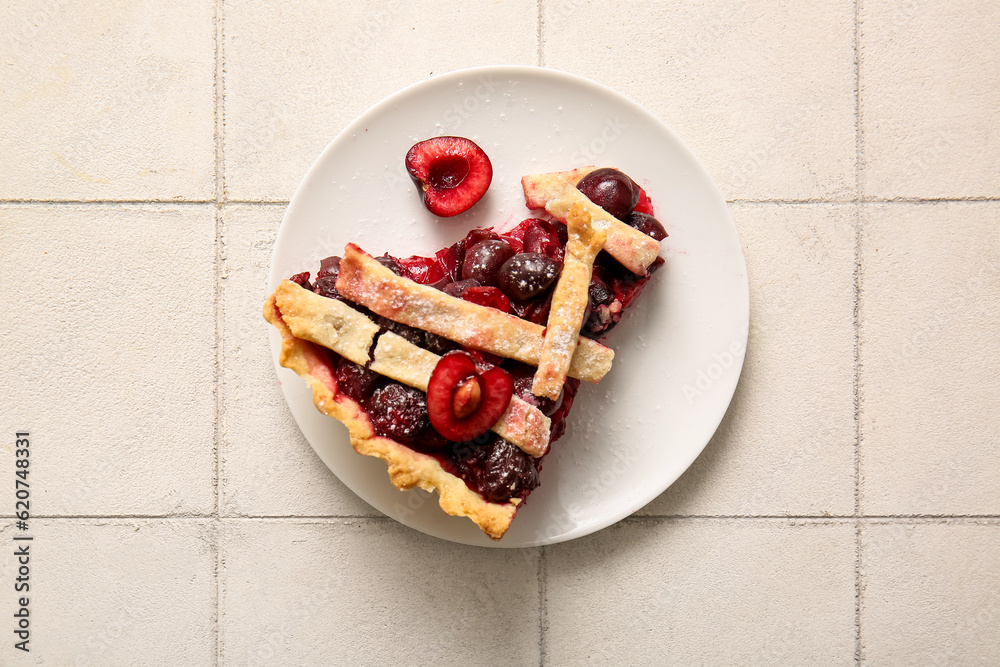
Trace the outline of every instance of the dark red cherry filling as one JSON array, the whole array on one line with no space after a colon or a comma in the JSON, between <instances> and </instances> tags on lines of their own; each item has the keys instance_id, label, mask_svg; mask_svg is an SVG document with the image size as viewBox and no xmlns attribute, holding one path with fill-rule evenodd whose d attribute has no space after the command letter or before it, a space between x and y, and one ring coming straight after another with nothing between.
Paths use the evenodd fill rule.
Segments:
<instances>
[{"instance_id":1,"label":"dark red cherry filling","mask_svg":"<svg viewBox=\"0 0 1000 667\"><path fill-rule=\"evenodd\" d=\"M456 444L452 449L452 456L459 475L473 488L488 500L495 502L505 502L512 498L512 490L519 490L525 495L538 486L538 465L518 448L494 434L490 433L481 437L482 443L466 442Z\"/></svg>"},{"instance_id":2,"label":"dark red cherry filling","mask_svg":"<svg viewBox=\"0 0 1000 667\"><path fill-rule=\"evenodd\" d=\"M366 404L370 418L377 432L402 442L410 442L426 430L429 425L426 399L423 392L396 382L390 382L374 390Z\"/></svg>"},{"instance_id":3,"label":"dark red cherry filling","mask_svg":"<svg viewBox=\"0 0 1000 667\"><path fill-rule=\"evenodd\" d=\"M507 313L512 313L510 301L508 298L499 288L490 286L475 286L462 289L461 298L467 301L480 305L497 309Z\"/></svg>"},{"instance_id":4,"label":"dark red cherry filling","mask_svg":"<svg viewBox=\"0 0 1000 667\"><path fill-rule=\"evenodd\" d=\"M335 376L338 384L338 388L354 400L360 403L368 399L378 387L385 383L386 379L380 375L347 359L338 356L339 361L335 371Z\"/></svg>"},{"instance_id":5,"label":"dark red cherry filling","mask_svg":"<svg viewBox=\"0 0 1000 667\"><path fill-rule=\"evenodd\" d=\"M531 392L534 367L472 350L455 353L459 346L450 340L370 314L360 306L355 307L372 316L384 332L391 331L447 359L462 356L471 357L475 373L457 373L445 383L451 400L437 403L430 388L426 395L331 353L338 390L363 406L376 432L436 458L443 467L490 501L506 502L511 498L525 498L537 485L541 462L488 430L497 419L490 414L485 426L469 422L448 433L436 427L436 406L448 408L444 421L460 423L473 417L491 391L482 380L489 365L501 369L510 381L511 392L538 408L551 419L550 442L556 442L566 431L566 420L580 383L570 377L557 401L535 397ZM386 255L376 259L391 271L459 298L507 312L544 326L547 322L552 290L561 269L567 235L564 224L531 217L503 234L491 229L474 229L463 239L429 257L396 258ZM600 339L610 332L662 262L657 258L645 276L636 276L603 251L595 262L589 293L589 313L580 333ZM645 192L631 181L611 175L619 192L609 199L626 199L624 222L660 241L667 233L653 215L652 205ZM308 273L298 274L292 280L322 295L346 301L335 289L339 257L324 258L312 284ZM507 398L502 402L505 409L511 394L503 391Z\"/></svg>"}]
</instances>

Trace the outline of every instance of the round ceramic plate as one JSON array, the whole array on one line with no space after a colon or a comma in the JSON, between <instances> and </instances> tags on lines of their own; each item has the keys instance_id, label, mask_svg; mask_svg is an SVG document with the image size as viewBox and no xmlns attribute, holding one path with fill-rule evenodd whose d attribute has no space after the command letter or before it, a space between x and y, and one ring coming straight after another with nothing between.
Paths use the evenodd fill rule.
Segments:
<instances>
[{"instance_id":1,"label":"round ceramic plate","mask_svg":"<svg viewBox=\"0 0 1000 667\"><path fill-rule=\"evenodd\" d=\"M285 278L303 271L316 272L321 258L342 254L345 244L353 241L372 254L430 254L462 238L474 226L507 227L533 215L525 206L519 180L525 174L565 170L591 164L621 168L645 188L670 236L662 244L665 263L605 343L616 350L613 370L597 385L583 384L568 420L567 432L544 460L540 486L531 494L502 541L489 541L469 519L445 515L437 505L437 497L418 489L400 493L390 484L384 462L352 451L345 426L315 410L304 381L277 364L279 338L273 330L271 342L282 390L298 425L321 459L352 490L378 510L417 530L456 542L486 546L519 547L549 544L583 536L616 522L650 502L679 477L703 449L721 421L734 392L743 362L749 322L748 281L740 240L722 195L690 149L656 117L624 96L592 81L557 71L530 67L490 67L462 70L424 80L384 99L345 128L322 152L294 194L276 239L269 277L269 291ZM495 169L492 185L485 197L466 214L442 220L426 211L402 164L407 150L417 141L444 134L469 137L485 149Z\"/></svg>"}]
</instances>

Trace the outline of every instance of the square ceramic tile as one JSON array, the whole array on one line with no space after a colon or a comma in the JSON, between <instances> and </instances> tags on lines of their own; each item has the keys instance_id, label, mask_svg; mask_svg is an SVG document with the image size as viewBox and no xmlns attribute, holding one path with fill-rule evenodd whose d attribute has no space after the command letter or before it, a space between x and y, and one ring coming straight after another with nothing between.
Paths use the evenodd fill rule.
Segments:
<instances>
[{"instance_id":1,"label":"square ceramic tile","mask_svg":"<svg viewBox=\"0 0 1000 667\"><path fill-rule=\"evenodd\" d=\"M209 520L36 520L31 523L31 541L13 541L13 525L0 529L4 547L0 562L4 581L9 583L0 604L8 627L0 661L5 665L54 665L93 666L155 664L212 665L216 656L216 609L217 525ZM27 597L27 654L12 645L25 638L13 635L14 615L20 612L20 597ZM25 578L26 590L14 591L15 576Z\"/></svg>"},{"instance_id":2,"label":"square ceramic tile","mask_svg":"<svg viewBox=\"0 0 1000 667\"><path fill-rule=\"evenodd\" d=\"M215 163L215 41L214 2L207 0L153 0L125 5L117 3L98 4L77 0L36 1L5 3L0 14L5 36L0 51L4 68L4 84L0 88L0 114L5 129L0 134L0 199L85 200L210 199L214 197Z\"/></svg>"},{"instance_id":3,"label":"square ceramic tile","mask_svg":"<svg viewBox=\"0 0 1000 667\"><path fill-rule=\"evenodd\" d=\"M72 206L10 205L0 208L0 312L7 314L0 335L0 400L0 432L28 431L32 435L31 482L36 490L31 512L42 515L203 514L214 511L215 441L215 212L211 206ZM11 475L15 460L0 458L0 479Z\"/></svg>"},{"instance_id":4,"label":"square ceramic tile","mask_svg":"<svg viewBox=\"0 0 1000 667\"><path fill-rule=\"evenodd\" d=\"M221 437L220 467L221 509L223 515L355 515L379 513L345 487L319 459L301 433L284 400L275 371L268 341L269 327L260 313L267 294L267 277L274 238L284 211L284 206L244 206L226 206L223 215L223 245L224 265L221 282L223 303ZM342 429L342 425L331 419L331 428Z\"/></svg>"},{"instance_id":5,"label":"square ceramic tile","mask_svg":"<svg viewBox=\"0 0 1000 667\"><path fill-rule=\"evenodd\" d=\"M875 522L863 524L861 560L862 591L861 598L861 663L868 665L995 665L1000 657L1000 522L962 520L945 522L921 522L913 524Z\"/></svg>"},{"instance_id":6,"label":"square ceramic tile","mask_svg":"<svg viewBox=\"0 0 1000 667\"><path fill-rule=\"evenodd\" d=\"M854 523L700 520L629 520L593 535L546 549L545 664L562 665L785 665L852 664L855 642L855 584L856 544Z\"/></svg>"},{"instance_id":7,"label":"square ceramic tile","mask_svg":"<svg viewBox=\"0 0 1000 667\"><path fill-rule=\"evenodd\" d=\"M469 547L431 538L388 520L305 522L294 521L224 520L224 553L220 625L223 665L269 665L335 664L520 665L539 663L538 550L523 551Z\"/></svg>"},{"instance_id":8,"label":"square ceramic tile","mask_svg":"<svg viewBox=\"0 0 1000 667\"><path fill-rule=\"evenodd\" d=\"M225 88L225 168L227 196L237 200L289 200L303 175L329 141L354 118L387 95L430 75L470 66L498 64L536 64L537 47L537 6L533 0L463 6L437 0L416 4L394 0L373 5L341 3L335 7L315 0L300 4L241 2L225 5L224 26Z\"/></svg>"},{"instance_id":9,"label":"square ceramic tile","mask_svg":"<svg viewBox=\"0 0 1000 667\"><path fill-rule=\"evenodd\" d=\"M1000 475L1000 412L997 408L1000 384L996 361L1000 351L1000 203L976 203L865 205L860 340L862 436L860 450L862 511L867 514L1000 514L997 480Z\"/></svg>"},{"instance_id":10,"label":"square ceramic tile","mask_svg":"<svg viewBox=\"0 0 1000 667\"><path fill-rule=\"evenodd\" d=\"M853 198L855 191L856 134L855 121L854 4L719 0L714 2L672 3L649 0L627 3L586 3L568 0L543 3L542 64L593 78L636 100L672 127L700 158L728 199L758 199Z\"/></svg>"},{"instance_id":11,"label":"square ceramic tile","mask_svg":"<svg viewBox=\"0 0 1000 667\"><path fill-rule=\"evenodd\" d=\"M719 430L689 470L642 513L658 514L789 514L794 515L853 514L854 506L856 425L854 419L854 288L856 207L852 205L796 205L746 204L731 207L744 246L750 284L751 324L745 365L733 400Z\"/></svg>"},{"instance_id":12,"label":"square ceramic tile","mask_svg":"<svg viewBox=\"0 0 1000 667\"><path fill-rule=\"evenodd\" d=\"M952 2L900 2L893 0L860 0L860 101L864 164L863 191L866 196L885 198L1000 197L1000 88L997 84L1000 68L1000 4L992 0L963 0Z\"/></svg>"}]
</instances>

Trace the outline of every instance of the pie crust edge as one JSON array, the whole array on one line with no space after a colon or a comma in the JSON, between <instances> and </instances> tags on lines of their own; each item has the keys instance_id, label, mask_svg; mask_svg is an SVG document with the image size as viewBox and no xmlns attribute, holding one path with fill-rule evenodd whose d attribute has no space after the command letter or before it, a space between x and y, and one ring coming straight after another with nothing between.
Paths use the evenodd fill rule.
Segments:
<instances>
[{"instance_id":1,"label":"pie crust edge","mask_svg":"<svg viewBox=\"0 0 1000 667\"><path fill-rule=\"evenodd\" d=\"M266 300L263 311L264 318L278 330L282 338L279 363L302 377L312 390L314 404L319 411L342 422L348 429L352 447L360 454L379 458L386 462L391 482L402 491L417 486L427 491L438 491L440 508L450 515L468 517L493 540L499 540L509 528L518 508L516 503L499 504L487 501L467 486L463 480L448 472L432 457L416 451L391 439L376 435L371 422L359 404L345 395L337 393L314 373L316 362L312 343L295 337L283 320L272 293Z\"/></svg>"}]
</instances>

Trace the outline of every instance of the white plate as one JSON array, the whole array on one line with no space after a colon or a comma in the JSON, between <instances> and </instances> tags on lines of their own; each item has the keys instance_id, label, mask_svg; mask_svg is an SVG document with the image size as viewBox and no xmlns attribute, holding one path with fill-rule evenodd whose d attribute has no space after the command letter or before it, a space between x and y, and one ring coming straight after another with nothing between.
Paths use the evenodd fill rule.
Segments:
<instances>
[{"instance_id":1,"label":"white plate","mask_svg":"<svg viewBox=\"0 0 1000 667\"><path fill-rule=\"evenodd\" d=\"M279 337L272 331L271 343L279 379L292 414L320 458L354 492L382 512L419 531L457 542L486 546L519 547L550 544L583 536L616 522L650 502L676 480L701 452L727 410L742 368L749 321L748 281L740 240L721 193L691 151L661 121L629 99L592 81L557 71L530 67L486 67L458 71L421 81L383 100L346 127L323 151L294 194L276 239L269 279L270 291L287 276L307 270L314 274L321 258L340 253L350 240L373 254L430 254L464 236L473 226L505 226L530 216L520 186L521 175L593 164L618 167L644 186L669 234L662 247L666 262L606 342L617 351L613 369L599 385L583 385L568 421L567 432L544 461L540 487L531 494L502 542L491 542L469 519L445 515L437 506L436 497L420 490L398 492L389 482L384 462L352 451L344 426L316 411L303 381L277 364ZM407 150L413 143L442 133L470 137L488 153L495 170L490 191L472 210L453 219L439 219L426 211L402 164Z\"/></svg>"}]
</instances>

